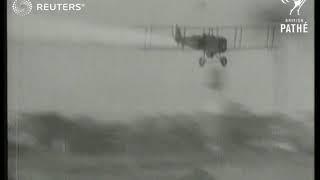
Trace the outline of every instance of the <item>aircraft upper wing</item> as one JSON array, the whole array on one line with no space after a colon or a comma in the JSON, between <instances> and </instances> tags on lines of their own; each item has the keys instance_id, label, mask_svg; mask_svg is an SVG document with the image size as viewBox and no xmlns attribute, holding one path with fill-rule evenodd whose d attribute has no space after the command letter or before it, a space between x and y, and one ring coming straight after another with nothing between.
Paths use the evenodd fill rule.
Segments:
<instances>
[{"instance_id":1,"label":"aircraft upper wing","mask_svg":"<svg viewBox=\"0 0 320 180\"><path fill-rule=\"evenodd\" d=\"M200 35L204 33L210 35L219 36L223 37L227 39L227 49L230 50L270 49L277 48L279 37L278 39L279 29L278 24L257 24L255 25L237 25L215 26L198 26L178 25L182 31L183 37L186 37L194 35ZM175 25L151 25L147 26L136 26L136 28L144 31L146 37L143 49L150 50L177 50L181 49L186 50L190 50L190 48L182 47L183 46L178 47L174 40L173 33ZM162 41L166 39L167 43L160 43L159 43L162 36Z\"/></svg>"}]
</instances>

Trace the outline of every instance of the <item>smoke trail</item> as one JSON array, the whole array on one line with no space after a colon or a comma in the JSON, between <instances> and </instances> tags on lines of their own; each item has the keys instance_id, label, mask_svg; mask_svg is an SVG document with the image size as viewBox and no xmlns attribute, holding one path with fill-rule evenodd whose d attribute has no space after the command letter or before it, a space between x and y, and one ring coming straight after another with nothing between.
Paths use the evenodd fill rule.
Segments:
<instances>
[{"instance_id":1,"label":"smoke trail","mask_svg":"<svg viewBox=\"0 0 320 180\"><path fill-rule=\"evenodd\" d=\"M9 39L24 41L33 41L67 43L69 42L81 44L85 44L92 43L110 46L117 46L142 47L146 41L150 41L151 36L145 33L143 28L139 29L124 27L118 27L95 25L74 20L68 21L60 19L32 17L23 19L14 17L9 17L11 18L8 24L8 35ZM173 47L175 46L174 42L170 36L161 36L156 34L152 34L152 44L156 46Z\"/></svg>"}]
</instances>

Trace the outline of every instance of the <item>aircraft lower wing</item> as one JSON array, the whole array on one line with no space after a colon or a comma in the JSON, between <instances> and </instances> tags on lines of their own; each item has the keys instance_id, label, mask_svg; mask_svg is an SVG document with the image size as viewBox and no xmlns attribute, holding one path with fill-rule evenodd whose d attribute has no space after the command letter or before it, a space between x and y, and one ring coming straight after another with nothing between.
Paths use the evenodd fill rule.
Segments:
<instances>
[{"instance_id":1,"label":"aircraft lower wing","mask_svg":"<svg viewBox=\"0 0 320 180\"><path fill-rule=\"evenodd\" d=\"M177 47L149 47L143 48L145 47L140 47L139 49L147 51L197 51L188 47L183 48L181 47L175 46Z\"/></svg>"}]
</instances>

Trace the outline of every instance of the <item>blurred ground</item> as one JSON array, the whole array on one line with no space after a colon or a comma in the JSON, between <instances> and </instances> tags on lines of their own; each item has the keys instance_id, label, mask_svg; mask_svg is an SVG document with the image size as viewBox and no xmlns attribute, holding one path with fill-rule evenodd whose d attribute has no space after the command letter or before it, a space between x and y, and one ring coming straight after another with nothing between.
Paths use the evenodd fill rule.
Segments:
<instances>
[{"instance_id":1,"label":"blurred ground","mask_svg":"<svg viewBox=\"0 0 320 180\"><path fill-rule=\"evenodd\" d=\"M19 179L128 179L179 179L196 169L203 169L217 179L287 179L313 179L313 158L312 129L299 121L294 121L282 115L258 116L242 109L238 104L230 104L230 108L234 109L233 113L214 114L210 113L166 115L162 114L156 116L142 117L132 121L123 123L115 122L102 123L86 117L67 118L56 113L24 114L9 127L9 172L14 175L17 167ZM19 142L15 139L25 139ZM16 131L17 126L20 130Z\"/></svg>"}]
</instances>

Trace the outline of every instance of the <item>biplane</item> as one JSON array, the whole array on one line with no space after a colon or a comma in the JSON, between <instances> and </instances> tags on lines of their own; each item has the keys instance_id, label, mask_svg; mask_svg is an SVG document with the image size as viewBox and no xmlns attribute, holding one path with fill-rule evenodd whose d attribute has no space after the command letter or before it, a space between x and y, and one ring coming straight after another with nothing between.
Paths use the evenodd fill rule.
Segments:
<instances>
[{"instance_id":1,"label":"biplane","mask_svg":"<svg viewBox=\"0 0 320 180\"><path fill-rule=\"evenodd\" d=\"M145 28L146 37L144 45L144 50L153 49L165 50L180 49L185 50L187 46L191 50L203 51L203 54L198 60L200 67L202 67L207 63L207 59L218 60L224 68L227 64L227 58L224 54L229 51L238 50L263 49L272 49L276 47L274 42L277 29L277 24L242 26L226 26L208 27L186 26L180 26L176 24L172 26L155 25L147 26L139 26ZM151 36L153 32L166 30L171 29L172 38L176 44L178 48L160 48L152 45ZM250 31L257 36L252 38L253 42L258 41L260 42L246 45L243 41L244 37L244 31ZM190 35L186 35L187 30L190 31L198 30L202 30L202 33L194 34ZM223 34L224 30L229 32L229 37ZM150 37L148 42L147 37ZM251 36L248 34L245 36Z\"/></svg>"}]
</instances>

